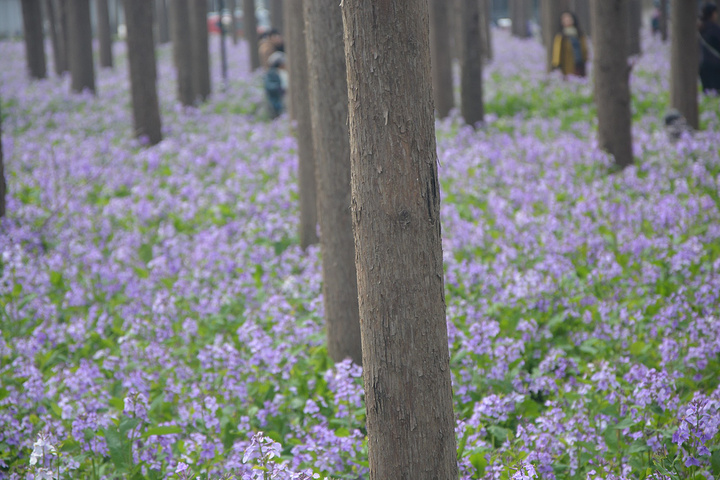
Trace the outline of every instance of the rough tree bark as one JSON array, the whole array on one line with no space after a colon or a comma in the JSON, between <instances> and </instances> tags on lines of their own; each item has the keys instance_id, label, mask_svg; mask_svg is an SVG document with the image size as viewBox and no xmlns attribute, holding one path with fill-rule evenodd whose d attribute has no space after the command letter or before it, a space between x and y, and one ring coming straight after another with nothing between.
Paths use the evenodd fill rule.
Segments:
<instances>
[{"instance_id":1,"label":"rough tree bark","mask_svg":"<svg viewBox=\"0 0 720 480\"><path fill-rule=\"evenodd\" d=\"M582 31L588 36L592 35L591 21L590 14L590 0L572 0L570 6L571 10L575 13L578 18Z\"/></svg>"},{"instance_id":2,"label":"rough tree bark","mask_svg":"<svg viewBox=\"0 0 720 480\"><path fill-rule=\"evenodd\" d=\"M454 104L454 98L452 72L452 58L450 44L449 11L447 0L430 0L430 17L431 25L430 32L433 87L435 106L438 117L442 118L447 117Z\"/></svg>"},{"instance_id":3,"label":"rough tree bark","mask_svg":"<svg viewBox=\"0 0 720 480\"><path fill-rule=\"evenodd\" d=\"M371 480L420 479L457 480L458 474L444 294L440 214L440 198L434 125L430 61L428 0L388 0L367 5L366 0L343 0L343 13L347 67L352 177L352 209L358 279L370 475Z\"/></svg>"},{"instance_id":4,"label":"rough tree bark","mask_svg":"<svg viewBox=\"0 0 720 480\"><path fill-rule=\"evenodd\" d=\"M250 66L253 71L261 67L260 62L257 31L257 20L255 14L255 0L243 0L243 29L250 51ZM302 23L302 12L300 9L300 18L295 20Z\"/></svg>"},{"instance_id":5,"label":"rough tree bark","mask_svg":"<svg viewBox=\"0 0 720 480\"><path fill-rule=\"evenodd\" d=\"M686 119L689 125L695 129L699 129L698 91L698 67L699 61L697 21L695 0L672 0L671 5L671 100L671 106L681 112Z\"/></svg>"},{"instance_id":6,"label":"rough tree bark","mask_svg":"<svg viewBox=\"0 0 720 480\"><path fill-rule=\"evenodd\" d=\"M208 98L211 92L210 68L209 45L209 37L207 23L207 15L208 9L207 0L190 0L191 33L192 37L192 58L193 88L195 96L203 103Z\"/></svg>"},{"instance_id":7,"label":"rough tree bark","mask_svg":"<svg viewBox=\"0 0 720 480\"><path fill-rule=\"evenodd\" d=\"M531 35L528 26L531 15L531 9L532 3L528 0L510 0L510 12L512 24L512 35L521 38L527 38Z\"/></svg>"},{"instance_id":8,"label":"rough tree bark","mask_svg":"<svg viewBox=\"0 0 720 480\"><path fill-rule=\"evenodd\" d=\"M633 160L631 122L631 100L629 84L630 69L627 62L627 49L626 30L628 11L628 0L591 0L593 28L595 92L598 120L598 142L600 147L613 155L617 166L623 168L631 164Z\"/></svg>"},{"instance_id":9,"label":"rough tree bark","mask_svg":"<svg viewBox=\"0 0 720 480\"><path fill-rule=\"evenodd\" d=\"M276 28L282 35L283 31L284 23L283 21L284 17L283 10L283 0L270 0L270 15L272 27Z\"/></svg>"},{"instance_id":10,"label":"rough tree bark","mask_svg":"<svg viewBox=\"0 0 720 480\"><path fill-rule=\"evenodd\" d=\"M231 24L230 31L232 38L233 45L237 45L238 41L237 27L235 14L236 6L236 0L228 0L228 9L230 14Z\"/></svg>"},{"instance_id":11,"label":"rough tree bark","mask_svg":"<svg viewBox=\"0 0 720 480\"><path fill-rule=\"evenodd\" d=\"M483 122L484 110L482 92L482 59L480 50L478 46L481 42L480 21L481 21L479 0L463 0L463 6L462 17L464 21L462 26L463 42L461 65L461 113L467 124L474 126L479 122Z\"/></svg>"},{"instance_id":12,"label":"rough tree bark","mask_svg":"<svg viewBox=\"0 0 720 480\"><path fill-rule=\"evenodd\" d=\"M360 366L362 357L355 261L355 254L350 207L350 154L349 135L347 127L348 99L342 17L342 11L338 5L329 6L327 0L304 0L306 35L313 142L315 150L318 214L321 235L324 309L327 332L328 353L337 362L350 358Z\"/></svg>"},{"instance_id":13,"label":"rough tree bark","mask_svg":"<svg viewBox=\"0 0 720 480\"><path fill-rule=\"evenodd\" d=\"M665 43L668 39L668 0L660 0L660 11L659 24L661 39Z\"/></svg>"},{"instance_id":14,"label":"rough tree bark","mask_svg":"<svg viewBox=\"0 0 720 480\"><path fill-rule=\"evenodd\" d=\"M641 45L642 12L642 4L641 0L628 0L628 7L627 34L628 47L627 52L629 56L641 55Z\"/></svg>"},{"instance_id":15,"label":"rough tree bark","mask_svg":"<svg viewBox=\"0 0 720 480\"><path fill-rule=\"evenodd\" d=\"M124 0L125 16L126 23L129 72L131 87L135 133L138 138L146 137L151 145L156 144L162 140L161 129L161 124L156 83L157 78L153 34L153 4L145 0Z\"/></svg>"},{"instance_id":16,"label":"rough tree bark","mask_svg":"<svg viewBox=\"0 0 720 480\"><path fill-rule=\"evenodd\" d=\"M108 0L97 0L96 4L97 24L97 34L99 41L99 54L100 66L106 68L113 68L112 42L112 38L110 26Z\"/></svg>"},{"instance_id":17,"label":"rough tree bark","mask_svg":"<svg viewBox=\"0 0 720 480\"><path fill-rule=\"evenodd\" d=\"M168 9L166 0L155 0L155 23L157 27L157 31L154 37L157 44L164 44L170 41L170 36L169 29L170 31Z\"/></svg>"},{"instance_id":18,"label":"rough tree bark","mask_svg":"<svg viewBox=\"0 0 720 480\"><path fill-rule=\"evenodd\" d=\"M93 58L91 17L89 0L68 0L68 41L69 63L71 74L71 87L74 92L81 92L86 89L95 92L95 78Z\"/></svg>"},{"instance_id":19,"label":"rough tree bark","mask_svg":"<svg viewBox=\"0 0 720 480\"><path fill-rule=\"evenodd\" d=\"M3 155L2 134L2 113L0 107L0 217L5 216L6 212L6 197L7 187L4 172L4 159Z\"/></svg>"},{"instance_id":20,"label":"rough tree bark","mask_svg":"<svg viewBox=\"0 0 720 480\"><path fill-rule=\"evenodd\" d=\"M552 54L554 38L558 31L560 23L560 18L563 11L569 10L570 4L570 0L541 0L541 30L543 42L546 48L547 62L547 70L552 72Z\"/></svg>"},{"instance_id":21,"label":"rough tree bark","mask_svg":"<svg viewBox=\"0 0 720 480\"><path fill-rule=\"evenodd\" d=\"M55 71L58 76L61 76L67 69L67 64L65 54L65 46L63 40L62 27L59 22L59 16L56 11L56 6L54 0L45 0L45 10L47 14L50 30L52 49L53 47L53 62Z\"/></svg>"},{"instance_id":22,"label":"rough tree bark","mask_svg":"<svg viewBox=\"0 0 720 480\"><path fill-rule=\"evenodd\" d=\"M292 109L297 122L296 134L298 143L299 171L300 219L300 244L303 249L318 242L316 229L317 223L316 188L314 150L312 138L311 110L308 92L308 67L303 14L303 0L293 0L285 5L289 21L286 25L289 39L287 46Z\"/></svg>"},{"instance_id":23,"label":"rough tree bark","mask_svg":"<svg viewBox=\"0 0 720 480\"><path fill-rule=\"evenodd\" d=\"M22 11L24 31L24 39L28 71L31 78L38 79L46 78L47 74L46 67L46 58L44 46L43 23L42 9L40 0L22 0Z\"/></svg>"},{"instance_id":24,"label":"rough tree bark","mask_svg":"<svg viewBox=\"0 0 720 480\"><path fill-rule=\"evenodd\" d=\"M173 51L177 72L178 98L183 105L190 106L194 104L195 98L195 94L193 84L193 66L192 43L190 31L190 8L187 0L173 0L171 6L171 36L173 40Z\"/></svg>"},{"instance_id":25,"label":"rough tree bark","mask_svg":"<svg viewBox=\"0 0 720 480\"><path fill-rule=\"evenodd\" d=\"M491 0L479 0L479 19L480 37L481 53L483 60L488 62L492 61L493 57L492 32L491 26L492 24L492 5Z\"/></svg>"}]
</instances>

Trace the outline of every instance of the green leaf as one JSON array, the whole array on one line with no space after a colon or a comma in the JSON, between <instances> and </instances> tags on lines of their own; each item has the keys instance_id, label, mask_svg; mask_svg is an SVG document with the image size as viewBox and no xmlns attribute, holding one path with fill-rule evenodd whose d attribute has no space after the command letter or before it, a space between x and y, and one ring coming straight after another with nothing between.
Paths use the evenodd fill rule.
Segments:
<instances>
[{"instance_id":1,"label":"green leaf","mask_svg":"<svg viewBox=\"0 0 720 480\"><path fill-rule=\"evenodd\" d=\"M51 271L49 275L50 277L50 282L53 287L58 288L62 288L63 286L63 277L62 273L55 271Z\"/></svg>"},{"instance_id":2,"label":"green leaf","mask_svg":"<svg viewBox=\"0 0 720 480\"><path fill-rule=\"evenodd\" d=\"M717 449L712 453L711 458L711 468L712 472L716 477L720 476L720 449Z\"/></svg>"},{"instance_id":3,"label":"green leaf","mask_svg":"<svg viewBox=\"0 0 720 480\"><path fill-rule=\"evenodd\" d=\"M477 474L477 477L481 477L484 475L487 465L487 461L484 454L480 452L470 455L469 459L471 463L476 470Z\"/></svg>"},{"instance_id":4,"label":"green leaf","mask_svg":"<svg viewBox=\"0 0 720 480\"><path fill-rule=\"evenodd\" d=\"M612 428L619 430L629 428L637 422L633 420L631 416L628 416L622 420Z\"/></svg>"},{"instance_id":5,"label":"green leaf","mask_svg":"<svg viewBox=\"0 0 720 480\"><path fill-rule=\"evenodd\" d=\"M112 462L119 471L123 472L127 471L129 466L127 454L129 449L119 432L113 429L104 429L104 434Z\"/></svg>"},{"instance_id":6,"label":"green leaf","mask_svg":"<svg viewBox=\"0 0 720 480\"><path fill-rule=\"evenodd\" d=\"M611 427L606 429L603 435L605 442L607 447L610 452L614 453L618 451L618 442L617 433L614 428Z\"/></svg>"},{"instance_id":7,"label":"green leaf","mask_svg":"<svg viewBox=\"0 0 720 480\"><path fill-rule=\"evenodd\" d=\"M491 434L494 437L498 440L503 442L507 440L511 436L512 432L505 428L493 425L487 429Z\"/></svg>"},{"instance_id":8,"label":"green leaf","mask_svg":"<svg viewBox=\"0 0 720 480\"><path fill-rule=\"evenodd\" d=\"M157 427L153 427L148 429L142 436L143 439L147 438L152 435L160 436L161 435L179 434L183 433L182 427L178 426L159 426Z\"/></svg>"},{"instance_id":9,"label":"green leaf","mask_svg":"<svg viewBox=\"0 0 720 480\"><path fill-rule=\"evenodd\" d=\"M131 430L138 426L140 424L141 420L137 418L129 417L123 417L120 422L118 427L121 435L124 436Z\"/></svg>"},{"instance_id":10,"label":"green leaf","mask_svg":"<svg viewBox=\"0 0 720 480\"><path fill-rule=\"evenodd\" d=\"M150 262L153 258L153 253L151 245L145 243L140 246L138 252L139 257L142 262L146 264Z\"/></svg>"}]
</instances>

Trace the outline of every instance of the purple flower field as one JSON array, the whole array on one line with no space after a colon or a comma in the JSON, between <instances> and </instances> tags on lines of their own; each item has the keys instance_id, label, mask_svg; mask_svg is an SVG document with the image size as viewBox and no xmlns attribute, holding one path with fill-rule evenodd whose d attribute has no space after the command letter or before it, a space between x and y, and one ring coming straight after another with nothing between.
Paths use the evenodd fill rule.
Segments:
<instances>
[{"instance_id":1,"label":"purple flower field","mask_svg":"<svg viewBox=\"0 0 720 480\"><path fill-rule=\"evenodd\" d=\"M28 82L22 43L0 42L3 142L9 191L7 218L2 218L0 238L0 479L253 479L368 479L361 368L348 362L332 365L324 347L319 246L303 254L297 243L296 143L287 117L271 123L262 119L261 78L248 72L246 46L230 47L230 85L222 92L216 43L213 37L213 96L198 109L182 109L176 102L171 49L163 45L158 52L159 86L165 140L151 149L133 139L125 45L115 43L116 69L98 71L98 97L69 94L69 78ZM701 98L702 131L671 144L660 126L668 106L669 46L647 38L632 78L636 166L611 174L611 158L596 148L592 83L545 74L542 46L495 31L495 61L485 71L488 123L477 133L455 117L437 123L449 334L462 479L720 479L720 100Z\"/></svg>"}]
</instances>

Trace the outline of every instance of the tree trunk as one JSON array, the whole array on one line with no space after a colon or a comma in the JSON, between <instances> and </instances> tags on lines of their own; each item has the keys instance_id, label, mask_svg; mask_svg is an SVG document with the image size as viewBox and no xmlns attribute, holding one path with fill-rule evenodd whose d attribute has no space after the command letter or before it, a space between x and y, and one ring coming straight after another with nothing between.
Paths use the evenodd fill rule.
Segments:
<instances>
[{"instance_id":1,"label":"tree trunk","mask_svg":"<svg viewBox=\"0 0 720 480\"><path fill-rule=\"evenodd\" d=\"M627 26L628 56L641 55L641 39L642 17L642 5L641 0L628 0L628 15Z\"/></svg>"},{"instance_id":2,"label":"tree trunk","mask_svg":"<svg viewBox=\"0 0 720 480\"><path fill-rule=\"evenodd\" d=\"M283 12L283 4L282 0L270 0L270 15L272 27L276 28L282 35L283 31L284 23L283 20L284 15Z\"/></svg>"},{"instance_id":3,"label":"tree trunk","mask_svg":"<svg viewBox=\"0 0 720 480\"><path fill-rule=\"evenodd\" d=\"M113 68L112 43L112 37L110 27L108 0L97 0L96 4L97 22L97 33L99 41L99 50L100 66L106 68Z\"/></svg>"},{"instance_id":4,"label":"tree trunk","mask_svg":"<svg viewBox=\"0 0 720 480\"><path fill-rule=\"evenodd\" d=\"M303 14L303 0L294 0L285 4L290 22L286 24L288 31L289 41L287 45L292 108L297 122L297 134L299 165L300 223L300 244L303 249L318 242L316 229L317 223L315 164L312 136L311 115L311 110L308 92L309 78Z\"/></svg>"},{"instance_id":5,"label":"tree trunk","mask_svg":"<svg viewBox=\"0 0 720 480\"><path fill-rule=\"evenodd\" d=\"M672 0L671 5L671 92L670 105L680 112L694 129L699 129L698 94L698 71L699 57L697 19L695 5L695 0Z\"/></svg>"},{"instance_id":6,"label":"tree trunk","mask_svg":"<svg viewBox=\"0 0 720 480\"><path fill-rule=\"evenodd\" d=\"M54 0L45 0L45 10L47 13L49 26L50 26L51 41L53 50L53 59L55 71L58 76L61 76L67 69L67 65L65 53L65 46L63 40L62 26L59 21L59 17Z\"/></svg>"},{"instance_id":7,"label":"tree trunk","mask_svg":"<svg viewBox=\"0 0 720 480\"><path fill-rule=\"evenodd\" d=\"M60 35L59 39L62 44L62 48L64 57L64 66L65 68L63 72L70 72L70 58L69 27L69 0L57 0L58 14L58 26L60 30Z\"/></svg>"},{"instance_id":8,"label":"tree trunk","mask_svg":"<svg viewBox=\"0 0 720 480\"><path fill-rule=\"evenodd\" d=\"M492 38L492 32L491 28L492 24L492 9L491 0L479 0L479 19L480 37L481 53L482 59L488 62L492 61L493 57Z\"/></svg>"},{"instance_id":9,"label":"tree trunk","mask_svg":"<svg viewBox=\"0 0 720 480\"><path fill-rule=\"evenodd\" d=\"M94 93L96 89L95 82L93 58L91 17L89 0L68 0L68 24L69 62L71 73L71 87L74 92L81 92L86 89Z\"/></svg>"},{"instance_id":10,"label":"tree trunk","mask_svg":"<svg viewBox=\"0 0 720 480\"><path fill-rule=\"evenodd\" d=\"M156 63L153 36L153 4L145 0L124 0L127 35L128 62L131 87L135 135L139 138L145 137L152 146L162 140L161 125L156 84Z\"/></svg>"},{"instance_id":11,"label":"tree trunk","mask_svg":"<svg viewBox=\"0 0 720 480\"><path fill-rule=\"evenodd\" d=\"M591 4L593 9L594 53L595 98L598 115L598 142L600 147L613 155L616 165L623 168L631 164L633 160L631 122L631 100L629 84L629 67L627 63L627 51L626 30L628 11L628 0L592 0Z\"/></svg>"},{"instance_id":12,"label":"tree trunk","mask_svg":"<svg viewBox=\"0 0 720 480\"><path fill-rule=\"evenodd\" d=\"M527 38L531 36L530 31L528 26L531 15L531 2L528 0L510 0L510 12L512 24L512 35L521 38Z\"/></svg>"},{"instance_id":13,"label":"tree trunk","mask_svg":"<svg viewBox=\"0 0 720 480\"><path fill-rule=\"evenodd\" d=\"M228 8L230 13L231 21L231 32L233 45L236 45L238 42L237 27L235 14L236 6L236 0L228 0Z\"/></svg>"},{"instance_id":14,"label":"tree trunk","mask_svg":"<svg viewBox=\"0 0 720 480\"><path fill-rule=\"evenodd\" d=\"M169 18L166 0L155 0L155 22L157 26L157 35L154 37L157 44L164 44L170 41L169 26Z\"/></svg>"},{"instance_id":15,"label":"tree trunk","mask_svg":"<svg viewBox=\"0 0 720 480\"><path fill-rule=\"evenodd\" d=\"M4 159L3 155L2 134L2 115L1 108L2 102L0 102L0 217L5 216L6 212L6 197L7 187L4 172Z\"/></svg>"},{"instance_id":16,"label":"tree trunk","mask_svg":"<svg viewBox=\"0 0 720 480\"><path fill-rule=\"evenodd\" d=\"M478 47L481 43L480 21L481 21L479 0L463 0L462 16L464 23L462 27L463 39L461 66L461 113L467 124L474 126L479 122L483 122L484 110L482 92L482 62L481 53Z\"/></svg>"},{"instance_id":17,"label":"tree trunk","mask_svg":"<svg viewBox=\"0 0 720 480\"><path fill-rule=\"evenodd\" d=\"M190 30L190 8L187 0L173 0L171 11L171 34L173 41L173 50L177 73L178 98L181 103L186 106L193 106L195 99L195 94L193 84L193 67L192 42Z\"/></svg>"},{"instance_id":18,"label":"tree trunk","mask_svg":"<svg viewBox=\"0 0 720 480\"><path fill-rule=\"evenodd\" d=\"M209 37L207 23L207 14L208 10L207 0L190 0L191 31L192 39L192 57L193 89L196 96L203 103L208 98L211 92L209 49Z\"/></svg>"},{"instance_id":19,"label":"tree trunk","mask_svg":"<svg viewBox=\"0 0 720 480\"><path fill-rule=\"evenodd\" d=\"M46 59L44 46L43 23L41 4L41 0L23 0L21 3L22 7L22 11L27 64L30 77L36 79L43 79L47 77L46 66Z\"/></svg>"},{"instance_id":20,"label":"tree trunk","mask_svg":"<svg viewBox=\"0 0 720 480\"><path fill-rule=\"evenodd\" d=\"M554 38L558 31L560 24L560 19L562 12L569 9L569 0L541 0L541 28L542 38L546 49L547 61L547 70L552 72L552 54Z\"/></svg>"},{"instance_id":21,"label":"tree trunk","mask_svg":"<svg viewBox=\"0 0 720 480\"><path fill-rule=\"evenodd\" d=\"M355 240L361 325L370 480L422 479L457 480L458 474L453 406L445 309L440 218L440 198L434 125L430 60L428 0L389 0L368 6L366 0L343 0L343 8L349 101L349 121L352 173L352 211Z\"/></svg>"},{"instance_id":22,"label":"tree trunk","mask_svg":"<svg viewBox=\"0 0 720 480\"><path fill-rule=\"evenodd\" d=\"M463 24L462 12L463 8L463 0L448 0L450 4L452 22L451 20L453 36L452 34L453 46L452 51L456 60L460 61L462 58L463 40L463 36L462 32Z\"/></svg>"},{"instance_id":23,"label":"tree trunk","mask_svg":"<svg viewBox=\"0 0 720 480\"><path fill-rule=\"evenodd\" d=\"M350 357L359 366L362 360L354 244L350 206L350 149L347 125L348 103L342 17L340 8L328 8L327 0L304 0L304 5L313 142L315 149L318 213L321 235L323 277L323 292L328 352L336 363Z\"/></svg>"},{"instance_id":24,"label":"tree trunk","mask_svg":"<svg viewBox=\"0 0 720 480\"><path fill-rule=\"evenodd\" d=\"M579 22L581 30L588 36L592 35L591 21L590 14L590 0L572 0L570 7L573 12L575 12Z\"/></svg>"},{"instance_id":25,"label":"tree trunk","mask_svg":"<svg viewBox=\"0 0 720 480\"><path fill-rule=\"evenodd\" d=\"M447 117L454 104L453 80L452 75L452 60L450 44L449 11L447 0L430 0L430 18L431 26L430 30L433 88L436 112L439 118Z\"/></svg>"},{"instance_id":26,"label":"tree trunk","mask_svg":"<svg viewBox=\"0 0 720 480\"><path fill-rule=\"evenodd\" d=\"M246 40L247 40L250 51L251 71L257 70L261 66L260 62L257 29L257 20L255 14L255 0L243 0L243 27ZM300 10L300 18L295 20L302 23L302 10ZM293 0L297 2L302 0Z\"/></svg>"},{"instance_id":27,"label":"tree trunk","mask_svg":"<svg viewBox=\"0 0 720 480\"><path fill-rule=\"evenodd\" d=\"M660 6L659 27L662 41L665 42L668 40L668 0L660 0Z\"/></svg>"},{"instance_id":28,"label":"tree trunk","mask_svg":"<svg viewBox=\"0 0 720 480\"><path fill-rule=\"evenodd\" d=\"M221 67L221 76L223 80L223 89L227 89L228 83L228 66L227 62L226 33L227 28L220 19L220 39ZM234 13L231 13L231 27L234 29L235 24ZM221 13L225 6L224 0L219 0ZM234 0L231 0L231 7L234 7Z\"/></svg>"}]
</instances>

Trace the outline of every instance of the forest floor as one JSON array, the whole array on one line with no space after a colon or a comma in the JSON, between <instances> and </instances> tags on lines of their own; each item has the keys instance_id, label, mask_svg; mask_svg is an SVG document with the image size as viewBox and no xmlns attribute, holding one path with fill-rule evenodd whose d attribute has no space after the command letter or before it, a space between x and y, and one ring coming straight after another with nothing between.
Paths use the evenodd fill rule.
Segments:
<instances>
[{"instance_id":1,"label":"forest floor","mask_svg":"<svg viewBox=\"0 0 720 480\"><path fill-rule=\"evenodd\" d=\"M0 242L0 479L40 478L43 467L65 479L180 478L368 478L361 369L347 362L332 365L324 345L319 247L303 253L298 246L297 157L289 119L263 120L261 79L242 68L249 63L244 43L230 48L230 85L221 92L216 39L212 39L213 96L198 109L178 107L169 46L159 48L159 85L165 140L149 149L133 139L125 45L115 44L116 69L98 71L98 96L69 94L69 78L27 82L22 44L0 42L3 141L9 196ZM437 122L448 325L462 478L625 479L635 478L720 479L720 99L702 97L702 131L671 144L661 126L668 105L669 47L649 38L632 74L635 166L613 174L609 157L597 149L591 82L545 74L542 46L495 31L495 58L485 71L486 127L474 132L456 116Z\"/></svg>"}]
</instances>

